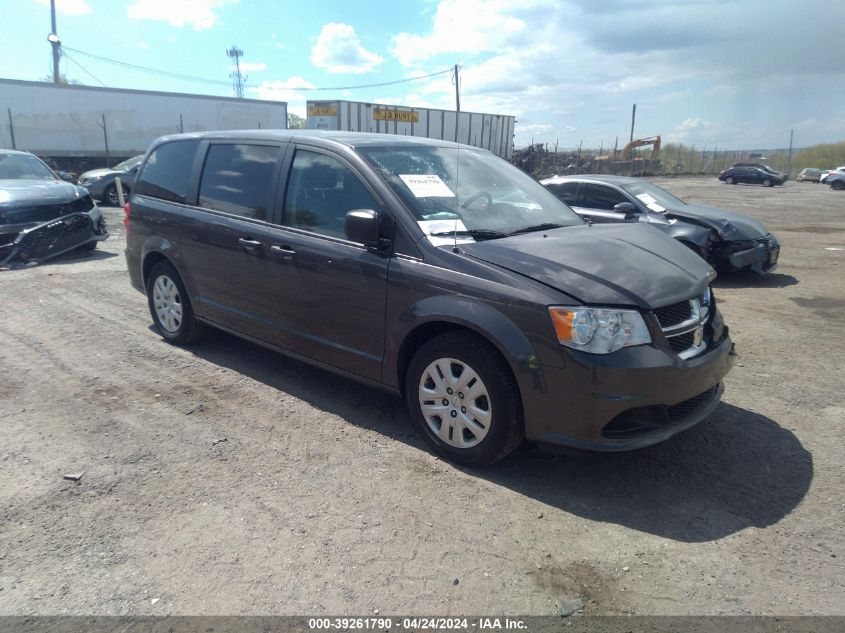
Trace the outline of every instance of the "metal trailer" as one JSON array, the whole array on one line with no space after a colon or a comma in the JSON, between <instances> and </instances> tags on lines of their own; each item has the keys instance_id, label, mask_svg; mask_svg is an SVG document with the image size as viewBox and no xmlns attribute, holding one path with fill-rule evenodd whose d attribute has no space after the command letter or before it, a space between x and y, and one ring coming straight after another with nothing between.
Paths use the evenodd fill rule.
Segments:
<instances>
[{"instance_id":1,"label":"metal trailer","mask_svg":"<svg viewBox=\"0 0 845 633\"><path fill-rule=\"evenodd\" d=\"M5 123L0 134L0 147L25 150L46 158L79 157L126 157L144 152L152 141L162 135L180 132L264 128L287 129L287 104L283 102L125 89L108 88L0 79L0 122Z\"/></svg>"},{"instance_id":2,"label":"metal trailer","mask_svg":"<svg viewBox=\"0 0 845 633\"><path fill-rule=\"evenodd\" d=\"M307 128L314 129L375 132L449 140L487 149L509 161L512 155L515 117L507 115L487 114L367 103L338 100L309 101L307 103Z\"/></svg>"}]
</instances>

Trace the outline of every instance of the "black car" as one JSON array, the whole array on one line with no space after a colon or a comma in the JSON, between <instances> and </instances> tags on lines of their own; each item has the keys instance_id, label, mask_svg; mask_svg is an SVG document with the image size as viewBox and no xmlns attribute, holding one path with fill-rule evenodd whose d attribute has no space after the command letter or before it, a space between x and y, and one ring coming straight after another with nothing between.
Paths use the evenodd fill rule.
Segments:
<instances>
[{"instance_id":1,"label":"black car","mask_svg":"<svg viewBox=\"0 0 845 633\"><path fill-rule=\"evenodd\" d=\"M768 171L757 167L745 166L727 168L719 173L718 179L729 184L747 183L758 184L769 187L776 185L783 185L786 179L784 175Z\"/></svg>"},{"instance_id":2,"label":"black car","mask_svg":"<svg viewBox=\"0 0 845 633\"><path fill-rule=\"evenodd\" d=\"M94 249L98 242L109 237L101 212L85 188L61 180L44 162L28 152L0 149L0 267L16 259L35 264L75 249Z\"/></svg>"},{"instance_id":3,"label":"black car","mask_svg":"<svg viewBox=\"0 0 845 633\"><path fill-rule=\"evenodd\" d=\"M585 175L581 176L557 176L539 181L583 218L595 223L621 222L634 223L644 222L659 229L699 254L720 272L749 270L761 274L771 272L776 268L780 250L780 241L755 219L736 212L703 205L688 204L659 186L638 178L616 176Z\"/></svg>"},{"instance_id":4,"label":"black car","mask_svg":"<svg viewBox=\"0 0 845 633\"><path fill-rule=\"evenodd\" d=\"M709 287L714 272L700 257L649 226L589 225L530 177L488 151L443 141L400 136L304 131L213 132L162 137L148 150L126 212L128 270L133 287L145 293L155 328L169 342L186 345L210 325L378 388L403 395L425 439L443 456L461 464L480 465L500 460L524 440L615 452L656 443L697 423L717 408L733 357L733 345Z\"/></svg>"}]
</instances>

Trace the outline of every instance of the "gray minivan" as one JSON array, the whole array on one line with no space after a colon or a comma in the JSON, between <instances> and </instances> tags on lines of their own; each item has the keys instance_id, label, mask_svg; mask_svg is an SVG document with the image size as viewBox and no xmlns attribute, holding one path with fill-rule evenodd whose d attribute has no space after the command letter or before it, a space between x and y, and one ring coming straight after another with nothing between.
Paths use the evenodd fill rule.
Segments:
<instances>
[{"instance_id":1,"label":"gray minivan","mask_svg":"<svg viewBox=\"0 0 845 633\"><path fill-rule=\"evenodd\" d=\"M488 151L443 141L387 135L335 132L255 130L175 135L158 139L147 152L125 213L128 267L132 284L146 294L155 329L169 342L187 345L209 325L403 397L424 437L439 454L458 463L477 466L499 461L525 439L542 444L611 451L633 449L659 442L699 422L717 408L733 358L733 346L709 286L716 273L693 252L649 226L589 225L533 179Z\"/></svg>"}]
</instances>

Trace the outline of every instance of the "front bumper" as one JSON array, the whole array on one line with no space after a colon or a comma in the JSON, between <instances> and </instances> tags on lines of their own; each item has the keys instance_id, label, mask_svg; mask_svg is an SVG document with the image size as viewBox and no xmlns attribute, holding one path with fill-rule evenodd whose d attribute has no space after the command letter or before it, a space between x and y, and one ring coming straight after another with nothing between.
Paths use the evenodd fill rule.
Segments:
<instances>
[{"instance_id":1,"label":"front bumper","mask_svg":"<svg viewBox=\"0 0 845 633\"><path fill-rule=\"evenodd\" d=\"M780 251L780 243L774 235L768 234L760 239L717 243L713 246L715 266L720 272L727 272L749 270L761 275L774 271L777 267Z\"/></svg>"},{"instance_id":2,"label":"front bumper","mask_svg":"<svg viewBox=\"0 0 845 633\"><path fill-rule=\"evenodd\" d=\"M0 267L17 258L30 263L39 263L67 252L94 241L103 241L109 237L102 214L95 206L91 211L66 214L44 222L15 225L3 225L0 229Z\"/></svg>"},{"instance_id":3,"label":"front bumper","mask_svg":"<svg viewBox=\"0 0 845 633\"><path fill-rule=\"evenodd\" d=\"M724 327L718 342L712 342L704 353L687 360L680 359L678 355L655 344L628 348L605 356L573 354L573 361L560 368L542 367L542 380L521 387L525 414L526 438L538 443L601 451L621 451L637 449L660 442L698 423L712 413L719 404L723 390L722 381L733 365L735 357L733 344Z\"/></svg>"}]
</instances>

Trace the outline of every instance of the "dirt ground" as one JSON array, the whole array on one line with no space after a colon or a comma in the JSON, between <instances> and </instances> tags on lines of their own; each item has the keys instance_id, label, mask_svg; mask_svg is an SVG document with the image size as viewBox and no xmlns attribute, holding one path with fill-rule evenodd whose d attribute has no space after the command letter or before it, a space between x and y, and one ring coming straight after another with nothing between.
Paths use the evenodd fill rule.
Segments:
<instances>
[{"instance_id":1,"label":"dirt ground","mask_svg":"<svg viewBox=\"0 0 845 633\"><path fill-rule=\"evenodd\" d=\"M773 188L722 185L714 178L659 181L682 198L738 210L759 218L782 239L781 267L762 281L754 276L719 277L715 291L740 355L718 412L702 424L660 446L622 455L549 455L527 446L490 470L466 471L433 457L413 430L401 401L221 333L185 350L166 344L152 331L144 297L128 283L120 210L106 209L112 237L93 254L0 273L0 614L475 614L556 614L560 603L580 599L587 614L845 614L845 471L845 370L845 193L808 183ZM78 484L62 477L84 470Z\"/></svg>"}]
</instances>

